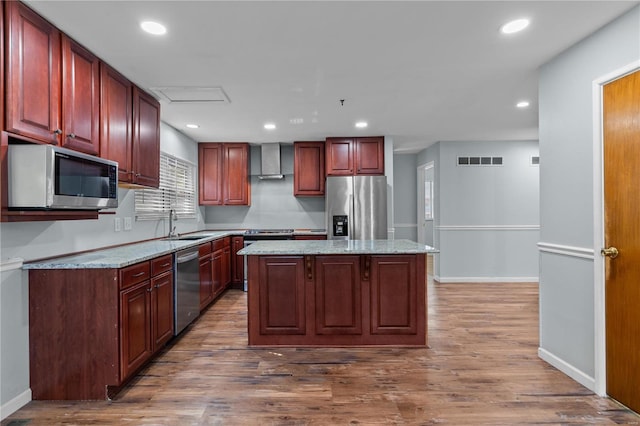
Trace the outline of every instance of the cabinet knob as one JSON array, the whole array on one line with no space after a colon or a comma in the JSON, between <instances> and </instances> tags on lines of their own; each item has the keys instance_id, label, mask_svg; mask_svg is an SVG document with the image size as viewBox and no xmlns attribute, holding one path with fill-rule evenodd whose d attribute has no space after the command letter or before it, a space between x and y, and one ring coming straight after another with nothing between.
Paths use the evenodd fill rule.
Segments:
<instances>
[{"instance_id":1,"label":"cabinet knob","mask_svg":"<svg viewBox=\"0 0 640 426\"><path fill-rule=\"evenodd\" d=\"M57 129L53 131L54 136L55 135L58 135L62 134L62 130L61 129Z\"/></svg>"},{"instance_id":2,"label":"cabinet knob","mask_svg":"<svg viewBox=\"0 0 640 426\"><path fill-rule=\"evenodd\" d=\"M68 137L73 139L77 137L76 136L74 133L70 133L68 136Z\"/></svg>"}]
</instances>

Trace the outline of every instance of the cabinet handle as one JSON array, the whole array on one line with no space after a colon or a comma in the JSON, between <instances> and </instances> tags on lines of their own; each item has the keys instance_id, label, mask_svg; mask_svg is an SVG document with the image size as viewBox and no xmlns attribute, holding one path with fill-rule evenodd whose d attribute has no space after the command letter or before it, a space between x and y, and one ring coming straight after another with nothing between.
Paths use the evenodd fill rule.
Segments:
<instances>
[{"instance_id":1,"label":"cabinet handle","mask_svg":"<svg viewBox=\"0 0 640 426\"><path fill-rule=\"evenodd\" d=\"M146 274L146 272L142 271L144 272L140 272L136 274L132 275L132 277L138 277L142 276Z\"/></svg>"},{"instance_id":2,"label":"cabinet handle","mask_svg":"<svg viewBox=\"0 0 640 426\"><path fill-rule=\"evenodd\" d=\"M61 129L57 129L53 131L54 136L55 135L58 135L62 134L62 130Z\"/></svg>"},{"instance_id":3,"label":"cabinet handle","mask_svg":"<svg viewBox=\"0 0 640 426\"><path fill-rule=\"evenodd\" d=\"M170 266L170 263L165 263L159 266L164 267Z\"/></svg>"},{"instance_id":4,"label":"cabinet handle","mask_svg":"<svg viewBox=\"0 0 640 426\"><path fill-rule=\"evenodd\" d=\"M153 291L153 287L151 287L147 289L148 292L152 292Z\"/></svg>"},{"instance_id":5,"label":"cabinet handle","mask_svg":"<svg viewBox=\"0 0 640 426\"><path fill-rule=\"evenodd\" d=\"M310 256L306 256L306 262L307 278L308 280L312 280L313 278L313 272L312 257Z\"/></svg>"},{"instance_id":6,"label":"cabinet handle","mask_svg":"<svg viewBox=\"0 0 640 426\"><path fill-rule=\"evenodd\" d=\"M73 139L77 137L76 136L74 133L70 133L68 136L68 137Z\"/></svg>"}]
</instances>

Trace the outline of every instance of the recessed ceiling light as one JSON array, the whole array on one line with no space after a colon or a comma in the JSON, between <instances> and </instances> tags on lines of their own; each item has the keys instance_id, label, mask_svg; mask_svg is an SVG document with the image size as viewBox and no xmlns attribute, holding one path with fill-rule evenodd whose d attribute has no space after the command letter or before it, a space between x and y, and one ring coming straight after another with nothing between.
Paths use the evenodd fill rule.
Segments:
<instances>
[{"instance_id":1,"label":"recessed ceiling light","mask_svg":"<svg viewBox=\"0 0 640 426\"><path fill-rule=\"evenodd\" d=\"M525 18L517 19L509 22L503 25L499 30L504 34L511 34L516 33L525 29L529 25L530 21Z\"/></svg>"},{"instance_id":2,"label":"recessed ceiling light","mask_svg":"<svg viewBox=\"0 0 640 426\"><path fill-rule=\"evenodd\" d=\"M145 21L141 22L140 27L146 32L155 35L161 35L166 34L167 30L165 26L157 22L151 21Z\"/></svg>"},{"instance_id":3,"label":"recessed ceiling light","mask_svg":"<svg viewBox=\"0 0 640 426\"><path fill-rule=\"evenodd\" d=\"M525 108L529 106L531 104L527 101L521 101L516 104L516 107L521 108Z\"/></svg>"},{"instance_id":4,"label":"recessed ceiling light","mask_svg":"<svg viewBox=\"0 0 640 426\"><path fill-rule=\"evenodd\" d=\"M191 129L195 129L199 128L199 125L195 124L186 124L186 127Z\"/></svg>"},{"instance_id":5,"label":"recessed ceiling light","mask_svg":"<svg viewBox=\"0 0 640 426\"><path fill-rule=\"evenodd\" d=\"M364 121L360 121L355 123L355 127L360 128L366 128L368 125L368 123Z\"/></svg>"},{"instance_id":6,"label":"recessed ceiling light","mask_svg":"<svg viewBox=\"0 0 640 426\"><path fill-rule=\"evenodd\" d=\"M273 123L266 123L265 125L264 123L264 128L268 130L272 130L276 129L276 125Z\"/></svg>"}]
</instances>

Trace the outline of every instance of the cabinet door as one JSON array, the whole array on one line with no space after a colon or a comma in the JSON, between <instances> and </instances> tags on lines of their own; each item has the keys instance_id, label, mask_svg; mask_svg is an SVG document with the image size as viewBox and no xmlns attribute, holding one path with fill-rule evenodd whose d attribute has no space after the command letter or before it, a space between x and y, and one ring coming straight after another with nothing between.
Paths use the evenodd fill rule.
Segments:
<instances>
[{"instance_id":1,"label":"cabinet door","mask_svg":"<svg viewBox=\"0 0 640 426\"><path fill-rule=\"evenodd\" d=\"M60 102L61 90L60 77L61 73L60 62L61 55L60 32L52 25L20 2L14 1L2 2L6 8L8 26L7 31L8 36L7 45L6 127L8 131L32 137L48 143L59 144L61 131L61 107Z\"/></svg>"},{"instance_id":2,"label":"cabinet door","mask_svg":"<svg viewBox=\"0 0 640 426\"><path fill-rule=\"evenodd\" d=\"M243 248L244 244L244 238L240 236L232 236L232 283L237 284L243 283L244 279L244 255L237 255L237 252Z\"/></svg>"},{"instance_id":3,"label":"cabinet door","mask_svg":"<svg viewBox=\"0 0 640 426\"><path fill-rule=\"evenodd\" d=\"M393 256L371 256L370 278L371 294L370 304L371 316L371 334L415 334L417 330L417 309L418 297L416 271L416 255L395 255Z\"/></svg>"},{"instance_id":4,"label":"cabinet door","mask_svg":"<svg viewBox=\"0 0 640 426\"><path fill-rule=\"evenodd\" d=\"M93 155L99 155L99 59L83 47L63 34L62 39L62 94L62 111L63 121L62 146Z\"/></svg>"},{"instance_id":5,"label":"cabinet door","mask_svg":"<svg viewBox=\"0 0 640 426\"><path fill-rule=\"evenodd\" d=\"M300 256L261 256L259 260L259 313L260 334L298 334L302 335L306 334L305 289L304 258ZM255 312L250 314L255 316Z\"/></svg>"},{"instance_id":6,"label":"cabinet door","mask_svg":"<svg viewBox=\"0 0 640 426\"><path fill-rule=\"evenodd\" d=\"M212 256L212 286L213 298L220 294L224 289L223 278L223 250L221 249L215 251Z\"/></svg>"},{"instance_id":7,"label":"cabinet door","mask_svg":"<svg viewBox=\"0 0 640 426\"><path fill-rule=\"evenodd\" d=\"M231 245L229 244L224 246L222 253L222 286L224 290L230 285L231 281Z\"/></svg>"},{"instance_id":8,"label":"cabinet door","mask_svg":"<svg viewBox=\"0 0 640 426\"><path fill-rule=\"evenodd\" d=\"M131 82L105 63L101 63L101 76L100 81L101 85L100 140L100 157L119 162L119 182L130 183L132 179L132 145L132 86Z\"/></svg>"},{"instance_id":9,"label":"cabinet door","mask_svg":"<svg viewBox=\"0 0 640 426\"><path fill-rule=\"evenodd\" d=\"M133 89L133 124L132 159L134 174L133 179L133 183L147 187L153 187L157 188L159 186L160 154L160 104L156 99L134 86Z\"/></svg>"},{"instance_id":10,"label":"cabinet door","mask_svg":"<svg viewBox=\"0 0 640 426\"><path fill-rule=\"evenodd\" d=\"M355 141L355 158L356 170L355 174L362 175L384 175L384 137L372 137L370 138L357 138Z\"/></svg>"},{"instance_id":11,"label":"cabinet door","mask_svg":"<svg viewBox=\"0 0 640 426\"><path fill-rule=\"evenodd\" d=\"M199 264L200 293L200 309L201 311L206 308L213 298L213 283L211 253L203 257L200 257Z\"/></svg>"},{"instance_id":12,"label":"cabinet door","mask_svg":"<svg viewBox=\"0 0 640 426\"><path fill-rule=\"evenodd\" d=\"M222 205L224 202L222 191L223 169L223 153L222 144L212 143L200 143L198 146L198 162L199 184L199 205Z\"/></svg>"},{"instance_id":13,"label":"cabinet door","mask_svg":"<svg viewBox=\"0 0 640 426\"><path fill-rule=\"evenodd\" d=\"M315 317L317 334L362 334L362 297L360 267L360 256L332 256L315 256Z\"/></svg>"},{"instance_id":14,"label":"cabinet door","mask_svg":"<svg viewBox=\"0 0 640 426\"><path fill-rule=\"evenodd\" d=\"M326 176L335 176L354 175L354 155L352 147L352 139L336 138L327 138L325 145Z\"/></svg>"},{"instance_id":15,"label":"cabinet door","mask_svg":"<svg viewBox=\"0 0 640 426\"><path fill-rule=\"evenodd\" d=\"M294 196L324 196L325 192L325 142L294 142Z\"/></svg>"},{"instance_id":16,"label":"cabinet door","mask_svg":"<svg viewBox=\"0 0 640 426\"><path fill-rule=\"evenodd\" d=\"M173 335L174 327L174 295L173 276L170 270L152 278L151 283L152 293L152 323L153 327L152 331L154 352L160 349Z\"/></svg>"},{"instance_id":17,"label":"cabinet door","mask_svg":"<svg viewBox=\"0 0 640 426\"><path fill-rule=\"evenodd\" d=\"M152 354L151 323L151 288L148 280L120 292L120 351L121 379L124 380L147 361Z\"/></svg>"},{"instance_id":18,"label":"cabinet door","mask_svg":"<svg viewBox=\"0 0 640 426\"><path fill-rule=\"evenodd\" d=\"M244 143L230 144L223 144L224 166L223 192L224 202L225 205L250 205L249 161L249 145Z\"/></svg>"}]
</instances>

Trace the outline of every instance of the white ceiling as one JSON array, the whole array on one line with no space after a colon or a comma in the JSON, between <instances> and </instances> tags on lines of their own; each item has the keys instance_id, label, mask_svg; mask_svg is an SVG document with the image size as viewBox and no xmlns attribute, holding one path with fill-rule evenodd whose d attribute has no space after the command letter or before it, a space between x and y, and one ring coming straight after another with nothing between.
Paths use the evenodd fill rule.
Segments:
<instances>
[{"instance_id":1,"label":"white ceiling","mask_svg":"<svg viewBox=\"0 0 640 426\"><path fill-rule=\"evenodd\" d=\"M144 89L163 87L221 87L231 103L162 103L162 119L197 141L291 142L297 140L322 140L328 136L385 135L393 138L396 151L415 152L438 141L465 140L521 140L538 138L537 83L539 66L639 3L635 1L373 1L291 1L27 1L30 6ZM532 25L521 33L505 37L497 29L509 19L529 17ZM155 37L140 31L139 21L151 19L163 23L168 29L167 35ZM525 110L515 108L516 101L529 100L532 106ZM353 124L359 120L369 121L367 129L356 129ZM278 127L268 132L262 126L271 121ZM185 128L186 123L199 123L199 130Z\"/></svg>"}]
</instances>

